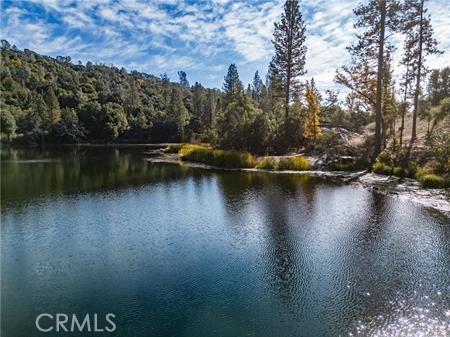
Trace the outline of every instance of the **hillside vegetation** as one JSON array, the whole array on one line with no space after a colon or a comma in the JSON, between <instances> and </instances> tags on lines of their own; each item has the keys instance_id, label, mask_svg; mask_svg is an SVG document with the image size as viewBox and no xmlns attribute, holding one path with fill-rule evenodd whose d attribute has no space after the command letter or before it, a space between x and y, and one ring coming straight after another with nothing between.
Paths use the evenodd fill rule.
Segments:
<instances>
[{"instance_id":1,"label":"hillside vegetation","mask_svg":"<svg viewBox=\"0 0 450 337\"><path fill-rule=\"evenodd\" d=\"M218 90L205 88L198 83L193 85L173 83L164 75L160 77L104 65L93 64L89 62L85 65L73 64L69 57L50 58L28 50L22 51L12 48L4 40L1 52L1 109L4 116L2 123L2 131L11 135L17 134L23 137L23 141L40 143L42 140L69 143L84 141L108 142L117 140L122 141L147 142L178 141L182 137L203 137L211 127L217 104L222 94Z\"/></svg>"}]
</instances>

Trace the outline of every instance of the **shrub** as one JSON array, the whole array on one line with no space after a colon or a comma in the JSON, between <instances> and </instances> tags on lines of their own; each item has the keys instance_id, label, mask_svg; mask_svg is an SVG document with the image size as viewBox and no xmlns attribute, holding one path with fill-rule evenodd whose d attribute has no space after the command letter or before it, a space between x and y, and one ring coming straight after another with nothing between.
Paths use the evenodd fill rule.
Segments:
<instances>
[{"instance_id":1,"label":"shrub","mask_svg":"<svg viewBox=\"0 0 450 337\"><path fill-rule=\"evenodd\" d=\"M392 174L392 170L391 166L381 163L383 162L376 161L372 168L372 170L373 172L379 174L386 175L390 175Z\"/></svg>"},{"instance_id":2,"label":"shrub","mask_svg":"<svg viewBox=\"0 0 450 337\"><path fill-rule=\"evenodd\" d=\"M338 162L336 163L332 163L328 166L331 170L340 171L356 171L362 168L361 167L356 163L352 162L346 163L342 163Z\"/></svg>"},{"instance_id":3,"label":"shrub","mask_svg":"<svg viewBox=\"0 0 450 337\"><path fill-rule=\"evenodd\" d=\"M188 160L214 166L225 168L250 168L255 166L255 162L252 155L249 153L243 152L245 153L215 149L208 146L200 145L186 145L181 148L179 152L182 160Z\"/></svg>"},{"instance_id":4,"label":"shrub","mask_svg":"<svg viewBox=\"0 0 450 337\"><path fill-rule=\"evenodd\" d=\"M278 166L278 170L294 170L298 171L309 170L313 170L314 168L313 166L306 157L298 156L295 157L283 158L279 160Z\"/></svg>"},{"instance_id":5,"label":"shrub","mask_svg":"<svg viewBox=\"0 0 450 337\"><path fill-rule=\"evenodd\" d=\"M172 144L163 149L162 152L167 153L178 153L180 150L184 145L185 144Z\"/></svg>"},{"instance_id":6,"label":"shrub","mask_svg":"<svg viewBox=\"0 0 450 337\"><path fill-rule=\"evenodd\" d=\"M425 174L418 177L418 178L423 188L444 188L450 186L448 179L447 180L443 177L435 174Z\"/></svg>"},{"instance_id":7,"label":"shrub","mask_svg":"<svg viewBox=\"0 0 450 337\"><path fill-rule=\"evenodd\" d=\"M271 158L268 158L264 157L266 158L261 158L257 161L256 168L261 169L274 170L277 168L277 164L275 160Z\"/></svg>"},{"instance_id":8,"label":"shrub","mask_svg":"<svg viewBox=\"0 0 450 337\"><path fill-rule=\"evenodd\" d=\"M400 166L395 166L397 167L394 167L393 171L393 175L397 176L398 177L404 177L406 176L406 172L404 168Z\"/></svg>"},{"instance_id":9,"label":"shrub","mask_svg":"<svg viewBox=\"0 0 450 337\"><path fill-rule=\"evenodd\" d=\"M383 150L378 156L376 160L376 161L388 166L392 167L394 164L393 155L389 152L387 150Z\"/></svg>"}]
</instances>

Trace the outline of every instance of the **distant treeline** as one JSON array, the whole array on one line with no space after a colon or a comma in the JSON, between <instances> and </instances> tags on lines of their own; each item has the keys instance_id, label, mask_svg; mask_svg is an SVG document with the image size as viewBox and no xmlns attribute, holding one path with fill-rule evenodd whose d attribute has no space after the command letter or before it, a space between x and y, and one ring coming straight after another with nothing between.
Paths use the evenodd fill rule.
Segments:
<instances>
[{"instance_id":1,"label":"distant treeline","mask_svg":"<svg viewBox=\"0 0 450 337\"><path fill-rule=\"evenodd\" d=\"M10 119L9 124L2 121L2 132L21 134L27 142L40 142L43 137L46 141L63 142L97 141L108 142L116 140L151 141L180 141L179 125L184 129L185 137L202 137L212 126L212 120L222 96L219 90L205 88L198 83L193 85L172 83L165 75L160 78L135 71L131 72L111 66L93 64L89 62L85 65L71 63L70 57L51 58L28 50L22 51L10 47L8 41L2 41L1 58L1 109L5 119Z\"/></svg>"}]
</instances>

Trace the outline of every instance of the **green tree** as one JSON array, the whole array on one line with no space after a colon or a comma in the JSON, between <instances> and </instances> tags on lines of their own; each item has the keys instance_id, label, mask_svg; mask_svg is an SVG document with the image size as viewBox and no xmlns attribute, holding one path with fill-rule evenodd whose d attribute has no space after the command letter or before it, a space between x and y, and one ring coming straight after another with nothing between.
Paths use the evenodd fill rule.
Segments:
<instances>
[{"instance_id":1,"label":"green tree","mask_svg":"<svg viewBox=\"0 0 450 337\"><path fill-rule=\"evenodd\" d=\"M235 100L239 96L243 95L243 86L239 76L237 68L235 64L231 64L228 69L226 76L224 77L223 92L224 90L223 106L226 108L227 105Z\"/></svg>"},{"instance_id":2,"label":"green tree","mask_svg":"<svg viewBox=\"0 0 450 337\"><path fill-rule=\"evenodd\" d=\"M184 87L189 87L190 85L188 79L187 81L187 76L186 72L182 71L178 71L179 81L180 85Z\"/></svg>"},{"instance_id":3,"label":"green tree","mask_svg":"<svg viewBox=\"0 0 450 337\"><path fill-rule=\"evenodd\" d=\"M85 132L83 127L78 124L78 117L74 108L62 108L61 111L61 120L57 123L52 126L52 135L57 141L61 141L65 143L79 143L79 141L85 137Z\"/></svg>"},{"instance_id":4,"label":"green tree","mask_svg":"<svg viewBox=\"0 0 450 337\"><path fill-rule=\"evenodd\" d=\"M196 81L191 90L192 92L192 112L191 116L190 125L191 129L197 134L201 134L208 125L209 124L208 117L205 110L206 98L205 90L201 84Z\"/></svg>"},{"instance_id":5,"label":"green tree","mask_svg":"<svg viewBox=\"0 0 450 337\"><path fill-rule=\"evenodd\" d=\"M305 68L306 54L307 48L305 44L305 38L306 28L300 10L299 5L297 0L287 0L284 5L284 10L282 14L280 22L275 23L275 28L272 42L275 49L275 55L272 60L271 65L282 80L284 92L284 102L285 118L288 118L289 107L291 100L291 94L295 86L298 82L298 77L306 73Z\"/></svg>"},{"instance_id":6,"label":"green tree","mask_svg":"<svg viewBox=\"0 0 450 337\"><path fill-rule=\"evenodd\" d=\"M264 88L264 85L259 75L258 71L256 71L254 75L254 76L251 88L251 95L253 100L259 103L261 100L262 96L262 92Z\"/></svg>"},{"instance_id":7,"label":"green tree","mask_svg":"<svg viewBox=\"0 0 450 337\"><path fill-rule=\"evenodd\" d=\"M171 98L168 112L168 116L169 120L175 123L177 127L178 134L181 141L184 142L185 140L185 126L189 123L190 117L189 113L184 104L182 98L180 89L176 87L172 89L172 94Z\"/></svg>"},{"instance_id":8,"label":"green tree","mask_svg":"<svg viewBox=\"0 0 450 337\"><path fill-rule=\"evenodd\" d=\"M61 118L61 112L58 100L56 96L52 87L50 85L47 90L44 96L44 100L47 105L50 115L50 123L52 124L56 124Z\"/></svg>"},{"instance_id":9,"label":"green tree","mask_svg":"<svg viewBox=\"0 0 450 337\"><path fill-rule=\"evenodd\" d=\"M372 160L376 158L381 151L383 142L382 135L382 111L384 71L385 64L384 60L386 52L393 48L389 43L388 38L391 32L396 32L399 26L398 19L398 13L400 8L398 2L394 0L369 0L369 3L361 4L354 9L354 14L358 17L354 27L363 31L357 35L358 39L357 43L351 46L349 50L354 59L364 60L363 62L368 65L376 61L376 87L375 110L375 142Z\"/></svg>"},{"instance_id":10,"label":"green tree","mask_svg":"<svg viewBox=\"0 0 450 337\"><path fill-rule=\"evenodd\" d=\"M408 33L405 43L405 47L411 51L411 56L406 62L409 67L414 71L415 81L413 111L412 133L411 142L416 139L417 119L419 112L419 100L421 92L421 83L428 70L425 65L426 56L429 55L441 53L437 48L437 42L433 35L430 16L426 14L427 10L424 6L424 0L406 0L404 5L403 30Z\"/></svg>"},{"instance_id":11,"label":"green tree","mask_svg":"<svg viewBox=\"0 0 450 337\"><path fill-rule=\"evenodd\" d=\"M225 109L219 114L217 121L217 129L218 137L217 142L219 146L226 149L243 150L255 152L262 152L266 149L269 127L267 117L254 103L249 96L241 95L227 105Z\"/></svg>"},{"instance_id":12,"label":"green tree","mask_svg":"<svg viewBox=\"0 0 450 337\"><path fill-rule=\"evenodd\" d=\"M0 115L0 122L1 132L7 135L8 143L11 139L11 136L15 134L16 128L16 121L14 116L11 112L9 108L2 107L2 111Z\"/></svg>"},{"instance_id":13,"label":"green tree","mask_svg":"<svg viewBox=\"0 0 450 337\"><path fill-rule=\"evenodd\" d=\"M108 103L103 105L100 111L99 119L103 127L102 132L104 139L112 141L118 137L120 133L124 131L128 128L128 124L124 110L122 106L116 103Z\"/></svg>"}]
</instances>

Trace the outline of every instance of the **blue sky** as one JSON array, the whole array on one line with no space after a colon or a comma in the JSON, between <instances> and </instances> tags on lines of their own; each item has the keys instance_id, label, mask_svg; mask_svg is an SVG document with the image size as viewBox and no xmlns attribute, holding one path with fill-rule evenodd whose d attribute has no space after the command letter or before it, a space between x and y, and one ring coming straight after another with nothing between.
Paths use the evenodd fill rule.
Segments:
<instances>
[{"instance_id":1,"label":"blue sky","mask_svg":"<svg viewBox=\"0 0 450 337\"><path fill-rule=\"evenodd\" d=\"M241 1L219 0L195 1L185 0L29 0L0 0L2 8L1 15L1 37L21 49L26 48L51 56L69 55L75 63L80 60L123 66L129 70L137 70L156 75L166 72L173 81L177 81L177 70L186 70L190 83L197 81L209 87L221 87L225 73L230 63L235 63L245 84L250 82L256 69L264 76L273 52L271 41L273 30L273 22L279 19L284 1ZM306 67L308 71L306 78L314 77L320 89L340 89L333 81L336 69L350 61L345 47L353 41L355 32L352 27L355 19L352 12L358 1L338 0L303 0L301 7L307 27L307 41L308 49ZM448 20L450 13L450 2L446 0L433 0L427 2L436 36L440 42L440 49L447 52L442 56L428 58L429 67L443 67L449 65L450 39ZM401 41L399 36L393 36L394 41L398 41L397 61L401 53Z\"/></svg>"}]
</instances>

